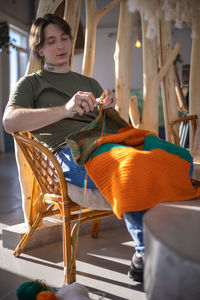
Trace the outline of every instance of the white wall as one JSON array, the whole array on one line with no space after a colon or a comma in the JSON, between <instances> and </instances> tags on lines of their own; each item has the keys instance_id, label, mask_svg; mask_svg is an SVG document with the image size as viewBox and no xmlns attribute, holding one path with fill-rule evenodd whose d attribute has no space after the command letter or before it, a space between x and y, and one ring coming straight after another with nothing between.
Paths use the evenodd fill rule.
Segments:
<instances>
[{"instance_id":1,"label":"white wall","mask_svg":"<svg viewBox=\"0 0 200 300\"><path fill-rule=\"evenodd\" d=\"M180 43L181 47L180 53L183 60L183 63L181 64L190 64L190 59L192 42L191 37L191 30L188 28L183 29L185 30L180 29L176 29L172 34L173 39L173 43L178 42ZM178 68L180 79L181 81L182 79L182 65L178 64Z\"/></svg>"},{"instance_id":2,"label":"white wall","mask_svg":"<svg viewBox=\"0 0 200 300\"><path fill-rule=\"evenodd\" d=\"M117 28L102 28L97 30L96 49L95 63L94 68L93 77L97 79L103 88L108 88L112 89L115 88L115 78L114 59L113 57L115 49L115 45L117 36ZM143 85L142 70L142 48L138 49L134 46L135 40L135 33L133 33L133 42L130 46L132 47L131 68L131 89L141 89ZM190 64L191 40L191 33L189 29L175 29L173 32L173 44L178 41L181 45L181 49L180 53L183 59L183 64ZM83 54L75 55L73 66L73 70L77 72L81 72L82 66L82 62ZM179 70L181 67L179 64Z\"/></svg>"},{"instance_id":3,"label":"white wall","mask_svg":"<svg viewBox=\"0 0 200 300\"><path fill-rule=\"evenodd\" d=\"M115 87L115 72L114 57L115 47L117 35L117 28L102 28L97 30L96 46L95 57L95 63L94 68L93 77L99 81L103 88L107 88L114 89ZM138 49L132 44L131 47L132 47L131 70L131 88L142 88L142 48ZM77 72L81 72L82 66L82 62L83 54L79 54L74 56L73 70ZM135 33L133 37L133 42L135 42Z\"/></svg>"}]
</instances>

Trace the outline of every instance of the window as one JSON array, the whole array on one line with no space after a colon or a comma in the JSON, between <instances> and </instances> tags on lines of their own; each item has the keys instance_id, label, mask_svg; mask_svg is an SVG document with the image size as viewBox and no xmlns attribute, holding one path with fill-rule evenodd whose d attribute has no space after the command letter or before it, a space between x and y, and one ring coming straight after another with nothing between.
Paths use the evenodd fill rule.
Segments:
<instances>
[{"instance_id":1,"label":"window","mask_svg":"<svg viewBox=\"0 0 200 300\"><path fill-rule=\"evenodd\" d=\"M28 34L25 32L12 25L9 25L10 30L9 31L10 40L14 47L10 46L9 52L10 74L10 92L11 92L19 78L25 75L25 73L28 61L29 53L28 38Z\"/></svg>"},{"instance_id":2,"label":"window","mask_svg":"<svg viewBox=\"0 0 200 300\"><path fill-rule=\"evenodd\" d=\"M13 89L15 85L19 78L25 75L26 68L28 63L29 51L28 40L29 34L14 26L9 24L9 36L12 43L14 47L10 46L9 49L9 56L6 56L6 66L5 63L2 71L1 69L0 80L1 80L0 85L4 82L2 78L3 74L5 74L5 77L9 79L9 84L4 87L4 93L10 93ZM0 124L0 152L9 151L14 150L13 140L12 136L6 133L3 129L2 124ZM0 118L3 114L2 107L0 107Z\"/></svg>"}]
</instances>

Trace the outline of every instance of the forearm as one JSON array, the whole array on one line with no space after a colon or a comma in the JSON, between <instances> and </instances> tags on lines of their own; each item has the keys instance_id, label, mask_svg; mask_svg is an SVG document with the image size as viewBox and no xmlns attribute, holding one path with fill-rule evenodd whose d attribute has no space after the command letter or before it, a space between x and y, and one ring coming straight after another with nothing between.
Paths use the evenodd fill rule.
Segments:
<instances>
[{"instance_id":1,"label":"forearm","mask_svg":"<svg viewBox=\"0 0 200 300\"><path fill-rule=\"evenodd\" d=\"M59 121L65 118L73 117L75 113L82 115L89 112L94 110L94 106L98 103L91 92L85 92L79 91L65 104L61 106L52 107L44 108L23 108L19 106L15 105L6 107L3 119L3 124L6 131L10 133L15 132L32 131L41 128Z\"/></svg>"},{"instance_id":2,"label":"forearm","mask_svg":"<svg viewBox=\"0 0 200 300\"><path fill-rule=\"evenodd\" d=\"M10 133L13 132L17 132L30 131L35 130L56 122L64 118L69 117L72 115L66 109L66 105L64 105L60 106L34 109L32 108L22 108L18 106L10 106L6 108L3 119L3 124L6 131Z\"/></svg>"}]
</instances>

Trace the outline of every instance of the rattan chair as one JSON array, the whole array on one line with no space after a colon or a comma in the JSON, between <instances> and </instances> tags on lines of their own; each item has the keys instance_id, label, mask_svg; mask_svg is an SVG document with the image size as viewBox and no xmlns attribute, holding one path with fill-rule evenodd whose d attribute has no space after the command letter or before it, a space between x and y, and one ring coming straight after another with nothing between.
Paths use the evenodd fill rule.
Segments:
<instances>
[{"instance_id":1,"label":"rattan chair","mask_svg":"<svg viewBox=\"0 0 200 300\"><path fill-rule=\"evenodd\" d=\"M197 122L198 116L194 114L195 115L188 115L184 117L180 118L177 119L169 123L168 129L173 139L173 142L178 145L183 146L181 142L182 138L184 139L186 139L182 137L181 134L178 134L175 128L175 126L179 125L179 129L179 133L181 133L180 130L181 127L180 126L182 126L182 133L183 135L188 134L189 136L189 127L190 125L192 130L195 134L197 127ZM194 187L200 187L200 181L192 178L191 181ZM183 123L185 127L186 125L186 130L183 129Z\"/></svg>"},{"instance_id":2,"label":"rattan chair","mask_svg":"<svg viewBox=\"0 0 200 300\"><path fill-rule=\"evenodd\" d=\"M169 123L168 129L172 136L175 144L183 146L181 143L181 133L180 135L176 133L175 126L178 125L180 130L180 125L186 124L184 126L188 128L185 130L183 130L183 135L185 134L189 134L189 121L192 128L193 132L195 132L197 127L197 115L188 115L181 118L179 118ZM180 134L180 131L179 132Z\"/></svg>"},{"instance_id":3,"label":"rattan chair","mask_svg":"<svg viewBox=\"0 0 200 300\"><path fill-rule=\"evenodd\" d=\"M62 218L62 228L64 271L65 283L71 283L76 281L75 249L76 237L76 233L81 223L93 220L92 229L92 237L97 237L99 224L101 218L112 216L113 214L112 210L101 210L85 208L71 200L68 194L68 190L64 175L59 163L55 157L47 148L37 141L29 134L16 133L12 135L25 157L34 175L34 188L33 190L35 202L31 204L29 223L29 230L23 237L17 246L14 252L14 256L19 256L23 250L31 236L38 227L43 218L51 215L60 214Z\"/></svg>"}]
</instances>

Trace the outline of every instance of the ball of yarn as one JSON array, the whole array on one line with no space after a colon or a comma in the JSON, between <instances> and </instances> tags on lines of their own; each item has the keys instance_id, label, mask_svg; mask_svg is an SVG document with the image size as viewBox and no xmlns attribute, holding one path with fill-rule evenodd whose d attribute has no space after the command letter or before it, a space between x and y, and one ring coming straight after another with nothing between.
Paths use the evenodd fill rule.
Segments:
<instances>
[{"instance_id":1,"label":"ball of yarn","mask_svg":"<svg viewBox=\"0 0 200 300\"><path fill-rule=\"evenodd\" d=\"M36 300L58 300L58 299L54 293L50 291L42 291L41 293L40 291L38 295L37 293Z\"/></svg>"},{"instance_id":2,"label":"ball of yarn","mask_svg":"<svg viewBox=\"0 0 200 300\"><path fill-rule=\"evenodd\" d=\"M47 291L48 289L44 284L38 281L27 281L29 282L25 282L18 287L17 292L17 296L19 300L36 300L36 297L39 292L43 291Z\"/></svg>"}]
</instances>

